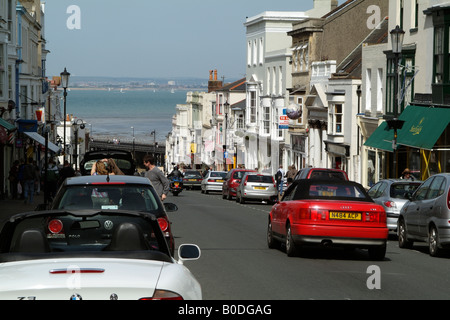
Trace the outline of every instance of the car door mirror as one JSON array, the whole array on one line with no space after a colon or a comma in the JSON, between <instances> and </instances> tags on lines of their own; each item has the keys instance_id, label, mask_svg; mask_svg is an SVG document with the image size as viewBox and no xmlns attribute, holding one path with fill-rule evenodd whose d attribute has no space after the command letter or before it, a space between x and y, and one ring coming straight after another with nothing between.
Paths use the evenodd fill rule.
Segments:
<instances>
[{"instance_id":1,"label":"car door mirror","mask_svg":"<svg viewBox=\"0 0 450 320\"><path fill-rule=\"evenodd\" d=\"M197 245L191 244L183 244L179 246L178 252L178 256L182 264L185 261L191 260L195 260L199 259L201 255L201 251L199 247Z\"/></svg>"},{"instance_id":2,"label":"car door mirror","mask_svg":"<svg viewBox=\"0 0 450 320\"><path fill-rule=\"evenodd\" d=\"M164 203L164 207L167 213L168 212L173 212L178 210L178 208L176 204L172 203Z\"/></svg>"}]
</instances>

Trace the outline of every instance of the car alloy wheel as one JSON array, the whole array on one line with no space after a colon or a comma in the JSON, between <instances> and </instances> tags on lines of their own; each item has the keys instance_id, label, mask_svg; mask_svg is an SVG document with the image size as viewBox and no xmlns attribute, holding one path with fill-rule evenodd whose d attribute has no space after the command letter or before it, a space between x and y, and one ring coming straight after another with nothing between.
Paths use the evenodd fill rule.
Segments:
<instances>
[{"instance_id":1,"label":"car alloy wheel","mask_svg":"<svg viewBox=\"0 0 450 320\"><path fill-rule=\"evenodd\" d=\"M407 238L407 236L405 222L406 221L402 220L399 222L398 231L398 237L399 247L402 248L411 249L413 245L413 242L409 241Z\"/></svg>"},{"instance_id":2,"label":"car alloy wheel","mask_svg":"<svg viewBox=\"0 0 450 320\"><path fill-rule=\"evenodd\" d=\"M271 249L275 249L279 248L279 242L274 238L273 233L272 224L270 218L269 221L267 231L267 243L269 248Z\"/></svg>"},{"instance_id":3,"label":"car alloy wheel","mask_svg":"<svg viewBox=\"0 0 450 320\"><path fill-rule=\"evenodd\" d=\"M297 254L297 249L292 237L292 234L290 225L287 226L286 240L285 244L286 248L286 254L290 257L296 256Z\"/></svg>"},{"instance_id":4,"label":"car alloy wheel","mask_svg":"<svg viewBox=\"0 0 450 320\"><path fill-rule=\"evenodd\" d=\"M429 252L430 256L436 257L440 255L441 251L439 241L438 231L437 230L435 226L431 227L429 234Z\"/></svg>"}]
</instances>

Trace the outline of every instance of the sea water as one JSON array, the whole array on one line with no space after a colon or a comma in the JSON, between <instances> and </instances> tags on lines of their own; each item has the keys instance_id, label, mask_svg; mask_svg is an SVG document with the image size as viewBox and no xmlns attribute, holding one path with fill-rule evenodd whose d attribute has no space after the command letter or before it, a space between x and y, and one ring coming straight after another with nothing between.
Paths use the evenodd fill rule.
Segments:
<instances>
[{"instance_id":1,"label":"sea water","mask_svg":"<svg viewBox=\"0 0 450 320\"><path fill-rule=\"evenodd\" d=\"M108 139L131 140L134 136L137 142L153 141L152 131L156 131L156 142L164 142L168 133L172 130L172 118L176 113L176 105L186 103L186 91L180 90L173 91L167 90L143 90L111 89L102 90L96 89L74 89L68 92L66 110L68 114L72 114L75 119L81 119L91 131L94 138L107 137Z\"/></svg>"}]
</instances>

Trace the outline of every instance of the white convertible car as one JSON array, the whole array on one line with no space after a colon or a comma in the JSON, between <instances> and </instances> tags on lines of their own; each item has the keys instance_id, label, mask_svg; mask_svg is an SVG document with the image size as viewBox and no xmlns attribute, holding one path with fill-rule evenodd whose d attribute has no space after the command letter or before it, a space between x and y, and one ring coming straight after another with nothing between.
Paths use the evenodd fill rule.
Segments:
<instances>
[{"instance_id":1,"label":"white convertible car","mask_svg":"<svg viewBox=\"0 0 450 320\"><path fill-rule=\"evenodd\" d=\"M195 245L180 245L178 252L178 262L172 257L166 241L155 216L150 213L132 211L86 210L72 212L62 211L38 211L14 215L4 226L0 234L0 299L15 300L82 300L184 300L193 299L198 300L202 298L201 286L188 269L183 265L183 261L199 259L201 250Z\"/></svg>"}]
</instances>

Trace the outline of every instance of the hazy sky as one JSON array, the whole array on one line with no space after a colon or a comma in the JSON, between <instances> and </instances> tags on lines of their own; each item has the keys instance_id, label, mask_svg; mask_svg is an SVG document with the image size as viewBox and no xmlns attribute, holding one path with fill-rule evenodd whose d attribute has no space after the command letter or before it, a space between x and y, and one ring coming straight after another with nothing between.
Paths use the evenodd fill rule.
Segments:
<instances>
[{"instance_id":1,"label":"hazy sky","mask_svg":"<svg viewBox=\"0 0 450 320\"><path fill-rule=\"evenodd\" d=\"M312 9L314 0L230 0L226 1L208 0L45 0L45 37L47 41L46 48L51 51L47 58L47 76L57 75L66 68L72 75L83 76L99 76L152 78L163 77L193 77L208 78L209 70L217 69L220 76L237 79L245 76L246 46L244 20L265 11L306 11Z\"/></svg>"}]
</instances>

